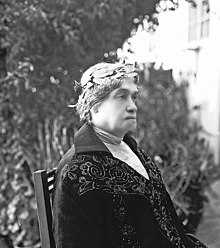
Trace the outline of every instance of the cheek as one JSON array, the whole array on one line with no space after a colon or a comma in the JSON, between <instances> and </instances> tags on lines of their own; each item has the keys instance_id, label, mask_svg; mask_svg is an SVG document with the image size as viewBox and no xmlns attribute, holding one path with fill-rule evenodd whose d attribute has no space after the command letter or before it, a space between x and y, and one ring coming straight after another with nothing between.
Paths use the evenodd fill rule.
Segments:
<instances>
[{"instance_id":1,"label":"cheek","mask_svg":"<svg viewBox=\"0 0 220 248\"><path fill-rule=\"evenodd\" d=\"M117 116L120 111L120 106L116 105L114 102L110 102L106 104L103 104L102 106L101 113L102 111L103 115L108 116L114 117L116 114Z\"/></svg>"},{"instance_id":2,"label":"cheek","mask_svg":"<svg viewBox=\"0 0 220 248\"><path fill-rule=\"evenodd\" d=\"M116 123L121 122L122 119L124 115L124 110L123 103L117 104L114 102L107 102L109 103L104 103L99 109L101 113L100 113L102 117L110 123Z\"/></svg>"}]
</instances>

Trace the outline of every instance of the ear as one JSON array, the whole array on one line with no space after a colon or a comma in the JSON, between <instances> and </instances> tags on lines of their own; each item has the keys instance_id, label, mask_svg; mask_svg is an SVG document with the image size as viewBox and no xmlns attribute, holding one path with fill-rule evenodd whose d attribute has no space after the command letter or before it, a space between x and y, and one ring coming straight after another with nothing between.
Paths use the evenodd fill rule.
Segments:
<instances>
[{"instance_id":1,"label":"ear","mask_svg":"<svg viewBox=\"0 0 220 248\"><path fill-rule=\"evenodd\" d=\"M98 107L96 106L94 106L90 109L91 113L91 114L95 114L98 113Z\"/></svg>"},{"instance_id":2,"label":"ear","mask_svg":"<svg viewBox=\"0 0 220 248\"><path fill-rule=\"evenodd\" d=\"M94 113L98 113L98 107L96 106L94 106Z\"/></svg>"}]
</instances>

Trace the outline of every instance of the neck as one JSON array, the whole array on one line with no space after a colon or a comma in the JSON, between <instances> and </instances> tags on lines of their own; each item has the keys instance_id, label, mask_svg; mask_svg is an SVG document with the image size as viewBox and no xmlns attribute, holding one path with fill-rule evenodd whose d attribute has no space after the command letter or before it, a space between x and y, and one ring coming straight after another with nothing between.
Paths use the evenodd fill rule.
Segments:
<instances>
[{"instance_id":1,"label":"neck","mask_svg":"<svg viewBox=\"0 0 220 248\"><path fill-rule=\"evenodd\" d=\"M105 131L93 125L93 127L92 125L93 129L97 135L101 140L101 141L105 143L119 145L123 139L124 138L120 138Z\"/></svg>"}]
</instances>

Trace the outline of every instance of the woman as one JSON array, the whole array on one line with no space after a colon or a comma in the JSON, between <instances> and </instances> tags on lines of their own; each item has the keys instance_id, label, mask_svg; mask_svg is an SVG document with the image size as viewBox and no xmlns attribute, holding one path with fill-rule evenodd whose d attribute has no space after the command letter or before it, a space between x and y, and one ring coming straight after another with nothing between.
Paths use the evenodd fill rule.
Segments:
<instances>
[{"instance_id":1,"label":"woman","mask_svg":"<svg viewBox=\"0 0 220 248\"><path fill-rule=\"evenodd\" d=\"M128 64L121 64L99 63L86 71L83 75L80 83L82 90L76 107L81 120L86 122L75 136L74 145L63 158L58 166L53 205L54 221L54 232L57 248L77 248L81 247L102 248L177 248L199 248L206 247L203 243L184 231L183 225L179 221L169 195L166 190L159 171L150 158L138 147L136 141L127 133L137 128L136 116L137 108L136 103L138 92L138 76L133 66Z\"/></svg>"}]
</instances>

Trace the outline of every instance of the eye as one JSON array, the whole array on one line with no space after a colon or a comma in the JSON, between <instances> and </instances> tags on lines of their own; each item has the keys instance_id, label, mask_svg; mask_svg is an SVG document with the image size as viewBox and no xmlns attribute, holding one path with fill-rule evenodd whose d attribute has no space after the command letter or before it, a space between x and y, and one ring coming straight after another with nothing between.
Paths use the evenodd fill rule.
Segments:
<instances>
[{"instance_id":1,"label":"eye","mask_svg":"<svg viewBox=\"0 0 220 248\"><path fill-rule=\"evenodd\" d=\"M126 95L124 94L118 94L117 97L119 99L126 99Z\"/></svg>"},{"instance_id":2,"label":"eye","mask_svg":"<svg viewBox=\"0 0 220 248\"><path fill-rule=\"evenodd\" d=\"M138 99L138 94L136 94L132 96L133 101L136 102Z\"/></svg>"}]
</instances>

